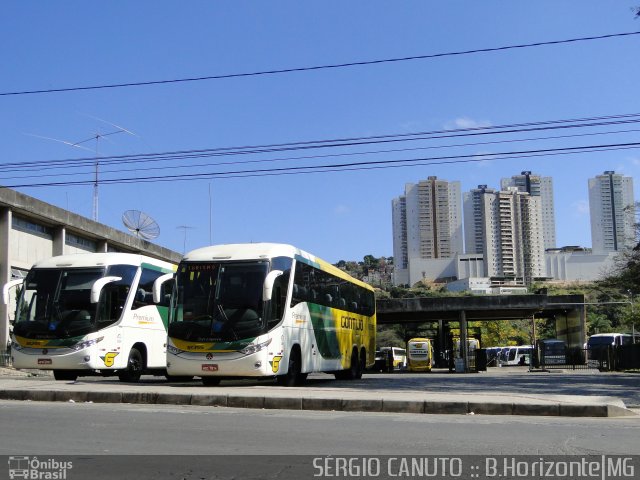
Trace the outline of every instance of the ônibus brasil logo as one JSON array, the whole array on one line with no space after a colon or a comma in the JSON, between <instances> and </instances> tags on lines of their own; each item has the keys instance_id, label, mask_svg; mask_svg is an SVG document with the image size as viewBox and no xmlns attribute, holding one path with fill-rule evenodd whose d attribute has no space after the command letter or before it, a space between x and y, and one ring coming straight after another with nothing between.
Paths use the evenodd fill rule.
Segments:
<instances>
[{"instance_id":1,"label":"\u00f4nibus brasil logo","mask_svg":"<svg viewBox=\"0 0 640 480\"><path fill-rule=\"evenodd\" d=\"M68 461L60 461L50 458L41 460L37 457L21 456L9 456L8 462L9 474L9 479L56 480L67 480L67 470L72 469L72 462Z\"/></svg>"}]
</instances>

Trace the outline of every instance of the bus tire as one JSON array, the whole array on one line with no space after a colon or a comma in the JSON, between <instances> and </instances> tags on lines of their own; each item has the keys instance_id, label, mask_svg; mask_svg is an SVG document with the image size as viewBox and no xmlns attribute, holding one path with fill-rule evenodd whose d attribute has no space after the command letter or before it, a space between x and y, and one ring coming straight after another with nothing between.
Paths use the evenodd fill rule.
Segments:
<instances>
[{"instance_id":1,"label":"bus tire","mask_svg":"<svg viewBox=\"0 0 640 480\"><path fill-rule=\"evenodd\" d=\"M334 373L336 379L341 380L351 380L358 379L362 377L362 370L360 364L360 359L356 349L354 348L351 355L350 364L349 368L344 370L338 371Z\"/></svg>"},{"instance_id":2,"label":"bus tire","mask_svg":"<svg viewBox=\"0 0 640 480\"><path fill-rule=\"evenodd\" d=\"M73 381L77 380L78 376L78 373L72 370L54 370L53 372L55 380L60 381Z\"/></svg>"},{"instance_id":3,"label":"bus tire","mask_svg":"<svg viewBox=\"0 0 640 480\"><path fill-rule=\"evenodd\" d=\"M359 370L358 374L357 379L361 379L363 374L366 369L366 350L367 349L363 348L360 352L359 359L359 365L358 363Z\"/></svg>"},{"instance_id":4,"label":"bus tire","mask_svg":"<svg viewBox=\"0 0 640 480\"><path fill-rule=\"evenodd\" d=\"M217 386L221 383L221 378L219 377L212 376L208 376L206 377L202 377L202 382L204 386Z\"/></svg>"},{"instance_id":5,"label":"bus tire","mask_svg":"<svg viewBox=\"0 0 640 480\"><path fill-rule=\"evenodd\" d=\"M135 348L132 348L129 354L126 368L118 373L119 380L123 382L137 383L140 379L141 376L144 369L144 364L143 357L139 350Z\"/></svg>"},{"instance_id":6,"label":"bus tire","mask_svg":"<svg viewBox=\"0 0 640 480\"><path fill-rule=\"evenodd\" d=\"M277 376L276 379L278 385L291 387L303 384L308 374L302 373L302 361L299 347L294 346L290 352L288 366L288 372L283 375Z\"/></svg>"},{"instance_id":7,"label":"bus tire","mask_svg":"<svg viewBox=\"0 0 640 480\"><path fill-rule=\"evenodd\" d=\"M167 374L164 375L168 382L187 382L193 380L194 376L175 376Z\"/></svg>"}]
</instances>

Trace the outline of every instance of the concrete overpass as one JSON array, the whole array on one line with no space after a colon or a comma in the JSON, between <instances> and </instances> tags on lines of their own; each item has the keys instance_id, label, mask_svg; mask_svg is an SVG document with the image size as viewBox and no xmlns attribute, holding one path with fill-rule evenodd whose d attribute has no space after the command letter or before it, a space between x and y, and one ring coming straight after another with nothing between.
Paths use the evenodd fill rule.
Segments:
<instances>
[{"instance_id":1,"label":"concrete overpass","mask_svg":"<svg viewBox=\"0 0 640 480\"><path fill-rule=\"evenodd\" d=\"M555 319L557 338L564 340L569 347L582 347L586 341L586 318L585 299L583 294L549 296L545 294L530 295L495 295L405 298L401 299L382 299L377 301L377 320L379 324L399 324L433 322L438 321L440 333L445 322L459 321L465 364L465 370L468 370L466 350L469 321L515 320L520 319L544 318Z\"/></svg>"}]
</instances>

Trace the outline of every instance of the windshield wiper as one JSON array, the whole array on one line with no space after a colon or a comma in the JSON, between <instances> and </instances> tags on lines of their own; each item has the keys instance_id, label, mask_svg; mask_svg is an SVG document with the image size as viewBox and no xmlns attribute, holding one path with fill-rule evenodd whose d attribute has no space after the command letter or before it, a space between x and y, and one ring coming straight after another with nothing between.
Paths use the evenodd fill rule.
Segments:
<instances>
[{"instance_id":1,"label":"windshield wiper","mask_svg":"<svg viewBox=\"0 0 640 480\"><path fill-rule=\"evenodd\" d=\"M232 333L235 340L238 340L238 336L235 330L232 325L236 322L231 321L224 310L224 308L221 304L217 304L218 313L219 313L223 320L223 324L221 330L227 329ZM213 329L213 327L214 323L211 325ZM215 323L215 318L214 321Z\"/></svg>"}]
</instances>

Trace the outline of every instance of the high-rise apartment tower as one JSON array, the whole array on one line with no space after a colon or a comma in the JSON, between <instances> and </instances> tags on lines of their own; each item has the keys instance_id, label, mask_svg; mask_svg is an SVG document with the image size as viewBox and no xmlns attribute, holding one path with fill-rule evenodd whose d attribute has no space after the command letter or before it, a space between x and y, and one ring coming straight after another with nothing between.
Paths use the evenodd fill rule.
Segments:
<instances>
[{"instance_id":1,"label":"high-rise apartment tower","mask_svg":"<svg viewBox=\"0 0 640 480\"><path fill-rule=\"evenodd\" d=\"M551 177L546 177L527 171L522 171L520 175L515 175L510 178L505 178L501 179L501 190L505 191L509 187L515 187L521 192L526 192L535 197L540 197L542 226L544 241L544 249L556 248L556 237L555 216L553 192L553 182Z\"/></svg>"},{"instance_id":2,"label":"high-rise apartment tower","mask_svg":"<svg viewBox=\"0 0 640 480\"><path fill-rule=\"evenodd\" d=\"M626 177L613 171L606 171L602 174L588 180L589 190L589 201L591 220L592 248L594 253L602 253L622 250L623 248L635 245L634 219L635 215L633 185L632 177Z\"/></svg>"},{"instance_id":3,"label":"high-rise apartment tower","mask_svg":"<svg viewBox=\"0 0 640 480\"><path fill-rule=\"evenodd\" d=\"M395 267L395 284L408 283L409 271L412 259L427 259L450 258L463 252L462 219L460 182L440 180L433 176L414 184L406 184L405 194L392 200L393 243Z\"/></svg>"},{"instance_id":4,"label":"high-rise apartment tower","mask_svg":"<svg viewBox=\"0 0 640 480\"><path fill-rule=\"evenodd\" d=\"M514 281L522 281L529 284L535 279L545 277L544 248L541 208L541 198L519 190L517 187L508 187L503 191L497 191L482 185L464 194L465 228L466 253L483 253L485 276L502 278Z\"/></svg>"}]
</instances>

